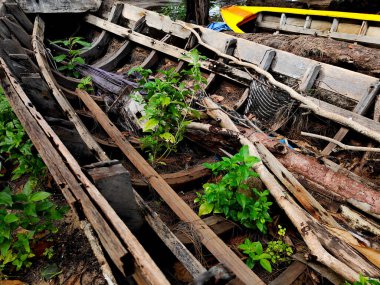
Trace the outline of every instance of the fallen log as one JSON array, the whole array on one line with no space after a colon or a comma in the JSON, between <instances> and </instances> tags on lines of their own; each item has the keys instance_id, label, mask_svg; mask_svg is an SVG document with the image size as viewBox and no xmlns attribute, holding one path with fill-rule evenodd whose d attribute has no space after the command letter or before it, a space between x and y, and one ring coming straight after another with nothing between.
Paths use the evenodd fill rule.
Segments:
<instances>
[{"instance_id":1,"label":"fallen log","mask_svg":"<svg viewBox=\"0 0 380 285\"><path fill-rule=\"evenodd\" d=\"M380 192L354 180L341 173L334 172L319 162L316 158L304 155L292 150L285 146L289 150L284 154L276 154L277 159L291 172L301 175L308 180L322 186L320 189L325 191L326 195L328 195L332 192L344 198L349 203L363 211L375 216L380 215ZM254 133L250 135L249 139L257 139L269 149L272 149L279 143L264 134Z\"/></svg>"}]
</instances>

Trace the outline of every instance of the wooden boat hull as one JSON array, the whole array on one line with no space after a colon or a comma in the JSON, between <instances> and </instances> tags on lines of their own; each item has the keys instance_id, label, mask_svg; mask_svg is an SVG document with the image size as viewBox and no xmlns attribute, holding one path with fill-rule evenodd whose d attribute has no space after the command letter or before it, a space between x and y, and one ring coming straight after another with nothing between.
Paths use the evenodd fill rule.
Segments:
<instances>
[{"instance_id":1,"label":"wooden boat hull","mask_svg":"<svg viewBox=\"0 0 380 285\"><path fill-rule=\"evenodd\" d=\"M88 15L82 20L87 24L102 29L100 36L103 40L93 40L105 51L105 45L111 45L111 39L117 38L121 44L115 55L105 54L103 58L97 58L92 67L102 67L113 72L123 73L134 64L153 68L158 65L161 59L168 58L175 63L180 60L175 70L182 70L186 64L185 54L195 46L194 39L186 27L201 30L201 39L216 49L246 61L260 66L266 70L299 85L298 90L308 96L311 89L332 94L359 106L353 112L327 103L319 98L312 98L323 108L327 108L364 125L379 133L380 124L362 115L365 109L369 107L378 93L379 79L307 59L203 28L196 25L174 22L167 17L139 8L125 4L121 12L121 25L94 15ZM223 263L245 284L263 284L262 280L255 275L217 234L224 232L213 231L211 224L216 222L200 218L171 187L205 174L204 169L195 167L174 175L159 175L135 149L101 107L85 91L72 92L78 81L54 72L47 59L49 55L44 48L44 23L41 18L36 17L33 34L18 43L26 48L32 44L36 60L30 58L23 52L15 55L10 50L7 55L15 60L27 60L40 70L31 69L30 73L46 85L47 92L55 98L61 112L77 131L83 142L91 151L97 164L114 166L82 121L74 107L75 100L70 101L63 95L62 91L78 96L81 100L80 109L85 105L92 114L92 119L99 124L117 147L121 157L129 160L141 175L163 200L182 223L190 227L201 243L205 246L218 262ZM138 284L169 284L165 277L141 245L121 222L120 218L104 199L94 181L90 180L85 170L89 166L79 164L39 111L44 112L43 108L32 104L19 82L8 68L6 62L1 62L0 77L13 105L41 155L71 204L82 203L83 209L97 232L103 245L120 271L124 271L122 259L127 252L132 256L135 267L134 278ZM247 98L252 77L246 70L232 65L215 54L210 54L208 60L199 60L203 71L208 77L206 90L212 90L221 85L220 89L233 90L225 94L226 100L238 93L237 100L230 100L228 107L240 107ZM137 202L142 210L149 225L189 271L193 278L207 271L200 262L189 252L172 232L148 206L140 196L136 194ZM137 62L129 65L125 63L133 49L144 48L148 53ZM25 77L25 70L16 74ZM181 237L183 242L188 243L190 239ZM62 84L67 90L62 90L58 83ZM230 224L224 228L233 229Z\"/></svg>"},{"instance_id":2,"label":"wooden boat hull","mask_svg":"<svg viewBox=\"0 0 380 285\"><path fill-rule=\"evenodd\" d=\"M256 30L271 30L327 37L348 41L358 42L371 45L380 45L380 15L331 11L288 8L268 7L242 6L230 6L221 8L221 15L228 26L236 33L254 32Z\"/></svg>"}]
</instances>

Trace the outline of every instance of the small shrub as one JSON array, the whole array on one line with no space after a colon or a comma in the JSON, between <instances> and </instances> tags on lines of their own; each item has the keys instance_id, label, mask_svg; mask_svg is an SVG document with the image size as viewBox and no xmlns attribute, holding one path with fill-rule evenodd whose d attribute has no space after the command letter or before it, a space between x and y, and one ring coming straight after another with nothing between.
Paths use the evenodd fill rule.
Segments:
<instances>
[{"instance_id":1,"label":"small shrub","mask_svg":"<svg viewBox=\"0 0 380 285\"><path fill-rule=\"evenodd\" d=\"M68 49L68 54L63 54L52 57L55 62L60 64L57 70L64 72L68 76L79 78L81 74L74 68L78 64L84 64L85 60L78 55L83 51L83 49L91 47L91 43L84 41L82 37L72 37L66 40L59 40L53 41L50 43L58 44L62 45ZM75 49L78 48L80 49Z\"/></svg>"},{"instance_id":2,"label":"small shrub","mask_svg":"<svg viewBox=\"0 0 380 285\"><path fill-rule=\"evenodd\" d=\"M252 242L248 239L246 239L243 244L239 245L239 249L243 250L243 253L248 255L246 263L248 267L252 269L255 265L255 264L259 263L263 268L269 272L272 272L272 264L278 264L288 262L290 261L290 257L293 253L291 246L285 243L281 239L274 241L270 241L268 244L266 249L264 250L261 241ZM279 226L279 231L278 233L282 238L285 234L286 229Z\"/></svg>"},{"instance_id":3,"label":"small shrub","mask_svg":"<svg viewBox=\"0 0 380 285\"><path fill-rule=\"evenodd\" d=\"M222 161L211 164L207 163L203 165L217 175L224 174L218 183L207 183L203 185L204 194L197 193L198 197L194 201L200 204L199 213L200 216L212 213L216 214L223 213L226 217L239 222L244 226L251 229L258 229L262 232L266 232L266 223L272 221L268 211L273 202L268 202L267 197L270 191L266 190L261 192L254 188L250 188L247 182L251 177L258 177L258 174L252 170L252 166L259 161L259 159L249 155L248 146L243 146L239 152L230 158L223 157Z\"/></svg>"},{"instance_id":4,"label":"small shrub","mask_svg":"<svg viewBox=\"0 0 380 285\"><path fill-rule=\"evenodd\" d=\"M34 241L37 234L45 231L54 233L58 230L54 225L54 221L62 219L64 214L68 210L65 208L59 208L49 199L50 193L42 191L32 191L36 185L36 180L30 179L25 185L21 193L14 194L8 186L0 192L0 271L4 270L10 263L18 270L24 267L29 267L31 264L30 260L34 255L31 249L31 243Z\"/></svg>"},{"instance_id":5,"label":"small shrub","mask_svg":"<svg viewBox=\"0 0 380 285\"><path fill-rule=\"evenodd\" d=\"M143 132L147 134L141 140L142 148L148 151L150 162L154 164L162 158L168 156L172 151L176 151L177 144L183 140L186 127L191 121L189 118L191 114L198 117L200 113L190 107L198 92L202 92L202 87L205 81L200 72L200 67L199 60L201 57L196 49L189 53L191 69L183 73L189 75L193 82L191 88L187 88L184 83L180 82L181 75L175 72L174 68L167 70L159 70L163 77L150 80L151 70L146 70L140 67L134 68L130 70L129 74L136 73L142 78L139 81L140 89L141 93L147 93L143 96L135 94L134 99L144 105L144 116L140 119L144 121Z\"/></svg>"}]
</instances>

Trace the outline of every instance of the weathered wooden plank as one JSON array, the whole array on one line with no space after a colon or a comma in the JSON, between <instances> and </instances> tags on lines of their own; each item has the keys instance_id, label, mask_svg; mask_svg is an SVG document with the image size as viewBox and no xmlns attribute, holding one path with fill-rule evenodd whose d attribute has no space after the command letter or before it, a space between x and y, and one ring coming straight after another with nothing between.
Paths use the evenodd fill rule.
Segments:
<instances>
[{"instance_id":1,"label":"weathered wooden plank","mask_svg":"<svg viewBox=\"0 0 380 285\"><path fill-rule=\"evenodd\" d=\"M163 179L168 183L171 187L176 188L195 181L199 180L208 176L212 173L202 165L197 165L188 169L179 171L174 173L162 174ZM140 179L132 178L132 184L136 187L146 187L149 185L145 181ZM210 159L205 161L211 162L212 160Z\"/></svg>"},{"instance_id":2,"label":"weathered wooden plank","mask_svg":"<svg viewBox=\"0 0 380 285\"><path fill-rule=\"evenodd\" d=\"M112 38L112 34L108 32L103 30L93 43L92 41L91 47L89 49L85 49L84 51L80 53L80 56L84 58L89 62L89 61L94 60L100 57L104 52L108 46L109 43ZM124 3L116 3L112 8L109 15L108 20L109 21L113 23L117 23L120 17L124 7Z\"/></svg>"},{"instance_id":3,"label":"weathered wooden plank","mask_svg":"<svg viewBox=\"0 0 380 285\"><path fill-rule=\"evenodd\" d=\"M99 146L93 138L89 133L87 129L66 98L58 88L57 82L55 80L50 70L50 66L49 66L43 46L44 34L44 22L38 15L35 20L34 28L33 33L33 47L38 65L44 78L52 92L53 95L62 109L68 116L70 120L75 126L79 134L88 147L94 154L98 158L101 160L107 160L107 157L105 153Z\"/></svg>"},{"instance_id":4,"label":"weathered wooden plank","mask_svg":"<svg viewBox=\"0 0 380 285\"><path fill-rule=\"evenodd\" d=\"M225 44L225 48L224 52L228 55L232 55L234 52L236 48L236 43L237 43L236 39L231 39L233 40L228 40ZM208 76L207 81L207 83L205 87L205 91L208 93L215 82L217 78L217 74L213 73L212 73ZM226 59L220 58L219 57L218 62L227 62Z\"/></svg>"},{"instance_id":5,"label":"weathered wooden plank","mask_svg":"<svg viewBox=\"0 0 380 285\"><path fill-rule=\"evenodd\" d=\"M189 272L192 276L194 278L207 271L202 265L191 253L183 244L177 237L166 225L159 217L159 215L152 210L144 201L136 191L135 192L136 201L142 210L146 215L146 219L149 224L154 230L165 244Z\"/></svg>"},{"instance_id":6,"label":"weathered wooden plank","mask_svg":"<svg viewBox=\"0 0 380 285\"><path fill-rule=\"evenodd\" d=\"M102 69L106 71L111 71L115 69L119 64L121 62L128 56L134 45L134 43L128 40L126 40L122 45L116 52L108 54L93 64L93 66ZM133 30L137 32L140 32L144 26L145 22L145 17L142 17L136 22L134 27Z\"/></svg>"},{"instance_id":7,"label":"weathered wooden plank","mask_svg":"<svg viewBox=\"0 0 380 285\"><path fill-rule=\"evenodd\" d=\"M353 113L355 113L361 115L365 113L378 95L380 90L380 83L377 83L374 88L363 97L355 107L353 111ZM345 136L346 136L349 130L349 129L342 127L334 137L335 140L339 141L343 140ZM330 154L336 146L336 144L330 142L322 151L322 155L326 156Z\"/></svg>"},{"instance_id":8,"label":"weathered wooden plank","mask_svg":"<svg viewBox=\"0 0 380 285\"><path fill-rule=\"evenodd\" d=\"M18 23L15 18L11 15L6 15L6 16L2 18L2 20L6 25L11 32L24 47L30 49L31 51L32 47L31 40L31 36L27 34L27 33Z\"/></svg>"},{"instance_id":9,"label":"weathered wooden plank","mask_svg":"<svg viewBox=\"0 0 380 285\"><path fill-rule=\"evenodd\" d=\"M98 10L101 4L101 0L72 0L68 1L54 0L17 0L17 2L25 13L50 13L48 14L55 13L83 13L87 12L92 11L94 12Z\"/></svg>"},{"instance_id":10,"label":"weathered wooden plank","mask_svg":"<svg viewBox=\"0 0 380 285\"><path fill-rule=\"evenodd\" d=\"M117 35L128 38L132 41L152 49L157 50L172 57L176 58L180 58L184 61L188 62L191 60L183 56L187 55L187 51L185 50L151 38L142 34L134 32L130 29L114 24L92 15L85 16L85 21L89 23L102 28L116 34ZM251 78L248 73L240 70L236 68L233 68L223 63L213 60L210 59L206 60L200 60L201 67L212 72L214 71L224 77L243 84L247 85L251 82Z\"/></svg>"},{"instance_id":11,"label":"weathered wooden plank","mask_svg":"<svg viewBox=\"0 0 380 285\"><path fill-rule=\"evenodd\" d=\"M231 270L240 279L249 285L252 281L256 284L264 284L262 280L251 271L232 251L194 212L175 192L132 146L113 123L109 119L107 116L91 98L86 92L77 89L77 93L83 102L96 118L107 133L115 142L126 156L138 170L149 182L156 191L168 205L177 215L180 219L191 224L198 235L200 240L204 245L217 259Z\"/></svg>"},{"instance_id":12,"label":"weathered wooden plank","mask_svg":"<svg viewBox=\"0 0 380 285\"><path fill-rule=\"evenodd\" d=\"M321 69L321 65L319 64L314 64L307 69L303 77L300 82L299 89L301 92L305 92L311 89L315 82L318 76Z\"/></svg>"},{"instance_id":13,"label":"weathered wooden plank","mask_svg":"<svg viewBox=\"0 0 380 285\"><path fill-rule=\"evenodd\" d=\"M165 277L151 258L120 218L97 189L82 171L81 167L52 129L43 118L41 114L36 110L24 92L19 86L17 82L10 74L3 60L0 58L1 65L7 74L8 78L21 100L16 105L24 104L32 116L33 120L36 120L49 140L61 154L74 175L75 183L78 183L77 179L81 182L82 188L73 194L78 195L77 199L81 201L84 210L86 209L85 215L94 226L99 222L93 219L101 216L98 211L92 212L91 208L85 206L92 203L88 197L86 192L102 211L124 244L128 247L128 251L132 254L136 265L136 269L140 271L138 276L142 276L147 284L169 284ZM104 237L100 240L105 243L105 247L115 251L116 256L124 252L123 248L116 249L114 243L116 240L109 239L115 234L111 231L106 233L104 232L106 224L97 233ZM123 271L123 264L119 263ZM24 121L25 125L30 121ZM37 136L36 140L41 139ZM62 158L59 159L63 163Z\"/></svg>"},{"instance_id":14,"label":"weathered wooden plank","mask_svg":"<svg viewBox=\"0 0 380 285\"><path fill-rule=\"evenodd\" d=\"M290 285L307 269L307 265L304 264L298 261L295 261L284 271L275 279L268 284L270 285Z\"/></svg>"},{"instance_id":15,"label":"weathered wooden plank","mask_svg":"<svg viewBox=\"0 0 380 285\"><path fill-rule=\"evenodd\" d=\"M17 3L9 3L5 2L4 5L9 12L9 13L13 15L22 26L25 30L27 33L31 34L33 30L33 24L25 14L24 12Z\"/></svg>"},{"instance_id":16,"label":"weathered wooden plank","mask_svg":"<svg viewBox=\"0 0 380 285\"><path fill-rule=\"evenodd\" d=\"M380 123L360 115L333 105L317 99L312 97L307 97L312 101L317 104L323 109L339 114L353 120L353 121L357 122L366 127L376 132L380 132Z\"/></svg>"},{"instance_id":17,"label":"weathered wooden plank","mask_svg":"<svg viewBox=\"0 0 380 285\"><path fill-rule=\"evenodd\" d=\"M159 56L159 52L155 50L153 50L144 61L140 66L144 68L145 69L149 69L153 66L158 62L160 58ZM166 34L161 40L163 42L169 42L171 35Z\"/></svg>"}]
</instances>

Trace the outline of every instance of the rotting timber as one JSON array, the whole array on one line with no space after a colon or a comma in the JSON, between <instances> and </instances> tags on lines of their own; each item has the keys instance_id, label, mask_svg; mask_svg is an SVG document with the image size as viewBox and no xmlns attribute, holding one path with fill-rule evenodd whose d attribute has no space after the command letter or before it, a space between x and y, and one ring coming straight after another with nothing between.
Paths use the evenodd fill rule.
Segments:
<instances>
[{"instance_id":1,"label":"rotting timber","mask_svg":"<svg viewBox=\"0 0 380 285\"><path fill-rule=\"evenodd\" d=\"M138 65L155 70L169 66L182 71L186 66L186 53L196 47L209 58L200 62L204 75L208 77L206 92L224 98L220 103L225 111L217 111L221 107L209 99L203 99L202 104L207 107L207 116L219 122L221 127L195 122L189 125L187 138L203 148L203 157L197 162L212 161L215 154L224 155L220 149L235 150L241 145L248 145L251 153L262 158L263 162L254 167L276 201L304 241L304 248L314 257L308 260L297 258L334 283L340 282L334 273L326 274L326 267L352 282L362 272L371 277L379 277L379 262L368 257L368 252L379 248L367 235L360 242L350 233L333 200L372 216L376 228L380 212L379 185L340 167L325 156L321 157L312 152L317 148L303 144L301 140L294 141L298 152L262 133L243 117L244 127L239 126L226 115L234 109L249 114L255 93L272 91L280 95L281 84L275 90L269 80L264 86L252 87L252 82L261 82L267 79L265 69L274 76L273 80L290 85L325 113L303 114L317 120L328 120L339 135L338 141L356 133L352 130L343 132L339 128L364 127L361 138L364 143L376 145L380 134L380 123L364 116L373 106L378 96L379 82L376 78L307 59L193 25L177 22L156 13L125 4L116 4L108 13L88 14L76 24L81 24L78 35L94 34L91 50L83 54L90 66L80 68L84 74L91 74L95 83L118 96L128 96L132 90L125 88L125 80L121 74ZM194 193L199 185L198 180L207 179L209 173L199 164L170 173L161 174L146 162L138 148L138 140L133 136L120 131L120 118L108 117L103 98L75 89L80 81L66 76L53 69L50 51L66 52L61 46L49 45L47 37L54 37L56 23L44 15L29 18L19 11L12 16L12 9L6 9L0 23L1 41L1 82L13 108L71 206L84 215L92 225L108 255L122 275L132 277L139 284L169 284L168 275L148 248L138 229L142 223L139 208L150 230L154 232L178 261L184 266L194 280L202 280L209 268L194 256L188 239L174 230L175 226L167 224L151 209L147 186L160 196L178 224L185 224L196 238L213 256L213 264L222 263L231 273L232 283L263 284L263 275L259 277L245 265L240 256L225 242L236 226L220 217L216 219L201 219L173 188ZM286 126L261 126L276 136L280 133L287 136ZM295 262L283 274L288 277L306 270ZM327 111L349 119L346 125L335 123ZM314 110L306 102L295 104L298 110ZM263 108L256 116L265 116L269 108ZM281 104L292 99L282 95L282 101L272 103ZM139 194L129 186L129 179L139 190ZM131 180L125 167L135 174ZM120 200L119 192L125 191L124 200ZM134 194L138 203L129 203ZM96 68L111 72L105 75ZM306 165L313 171L306 171L302 165ZM252 64L259 66L257 70L250 68ZM366 215L363 220L373 221ZM354 111L345 109L349 105ZM121 119L127 119L124 113Z\"/></svg>"}]
</instances>

